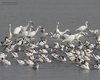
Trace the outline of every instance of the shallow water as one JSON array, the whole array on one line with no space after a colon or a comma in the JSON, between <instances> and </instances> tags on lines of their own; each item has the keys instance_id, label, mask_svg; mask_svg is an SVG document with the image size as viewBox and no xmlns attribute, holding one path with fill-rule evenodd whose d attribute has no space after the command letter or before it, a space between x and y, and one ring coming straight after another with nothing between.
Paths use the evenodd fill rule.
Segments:
<instances>
[{"instance_id":1,"label":"shallow water","mask_svg":"<svg viewBox=\"0 0 100 80\"><path fill-rule=\"evenodd\" d=\"M52 63L50 64L46 63L42 63L44 64L40 64L40 69L36 71L35 71L31 68L27 66L20 66L16 65L10 66L0 66L0 80L14 80L12 79L17 80L68 80L66 79L71 80L95 80L93 79L99 80L100 78L100 71L96 70L86 71L87 70L82 70L76 67L71 64L61 63Z\"/></svg>"},{"instance_id":2,"label":"shallow water","mask_svg":"<svg viewBox=\"0 0 100 80\"><path fill-rule=\"evenodd\" d=\"M11 23L13 27L12 29L14 29L14 27L21 25L19 24L26 25L28 20L32 20L34 23L36 29L37 24L38 25L46 25L47 32L48 31L53 31L54 27L55 28L57 20L58 21L60 21L60 29L63 30L67 28L71 29L72 33L73 32L75 31L72 31L81 25L84 24L85 21L88 20L90 24L90 29L96 29L96 28L100 29L100 0L9 0L9 3L8 0L0 0L0 39L1 41L4 35L5 37L8 33L8 24ZM44 64L40 64L40 68L38 71L34 71L32 68L25 66L24 67L20 66L12 65L14 66L0 66L0 80L92 80L97 79L95 80L100 80L100 71L94 70L87 71L81 70L72 64L66 63L52 63L48 64L46 63L42 63ZM8 5L7 3L8 1Z\"/></svg>"}]
</instances>

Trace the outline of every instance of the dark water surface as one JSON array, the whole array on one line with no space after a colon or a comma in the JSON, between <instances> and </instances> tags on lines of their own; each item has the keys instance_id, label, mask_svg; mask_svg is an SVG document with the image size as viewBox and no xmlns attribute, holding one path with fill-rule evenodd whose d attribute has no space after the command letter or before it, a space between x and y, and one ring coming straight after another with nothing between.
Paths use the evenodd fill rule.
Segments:
<instances>
[{"instance_id":1,"label":"dark water surface","mask_svg":"<svg viewBox=\"0 0 100 80\"><path fill-rule=\"evenodd\" d=\"M35 27L38 25L46 25L47 27L47 31L52 31L55 27L57 21L60 21L60 29L63 30L67 28L68 28L72 31L81 25L84 24L85 21L88 20L90 24L90 29L96 29L96 28L100 29L100 0L0 0L0 37L2 40L3 36L7 35L8 31L8 24L11 23L13 27L12 26L13 30L15 27L21 25L19 24L26 25L27 20L32 20L36 26ZM8 67L0 66L0 80L100 80L100 71L94 70L86 71L80 70L72 64L66 63L50 63L52 64L42 63L44 64L40 64L40 69L37 71L35 71L29 67L25 66L24 67L18 66L13 65Z\"/></svg>"}]
</instances>

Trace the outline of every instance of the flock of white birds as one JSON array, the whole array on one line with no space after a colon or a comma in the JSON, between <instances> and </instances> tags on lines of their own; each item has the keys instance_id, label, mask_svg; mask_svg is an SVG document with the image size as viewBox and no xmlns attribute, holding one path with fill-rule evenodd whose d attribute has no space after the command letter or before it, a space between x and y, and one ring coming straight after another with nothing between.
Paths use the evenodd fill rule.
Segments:
<instances>
[{"instance_id":1,"label":"flock of white birds","mask_svg":"<svg viewBox=\"0 0 100 80\"><path fill-rule=\"evenodd\" d=\"M88 21L84 22L86 23L75 30L75 33L72 34L69 28L64 31L61 31L59 28L59 23L58 21L54 31L48 33L44 27L45 26L38 26L36 30L34 28L32 20L31 22L30 20L26 26L19 25L21 26L16 27L12 32L12 26L13 25L9 24L9 34L7 37L6 36L2 42L1 40L0 49L0 63L3 65L10 65L17 64L22 66L26 65L31 67L34 69L38 69L39 67L39 63L49 63L57 61L60 62L65 62L66 64L70 64L66 62L69 62L74 65L75 65L80 68L88 70L93 69L100 69L100 57L99 53L100 47L100 30L96 29L95 30L91 29L89 29ZM39 35L39 37L37 37L37 32ZM51 40L50 44L49 41L47 40Z\"/></svg>"}]
</instances>

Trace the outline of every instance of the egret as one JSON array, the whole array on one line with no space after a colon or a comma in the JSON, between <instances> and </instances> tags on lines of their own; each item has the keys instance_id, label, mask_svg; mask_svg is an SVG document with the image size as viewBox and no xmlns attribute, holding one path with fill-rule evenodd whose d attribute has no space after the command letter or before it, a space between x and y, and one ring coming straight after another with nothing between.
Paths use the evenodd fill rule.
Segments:
<instances>
[{"instance_id":1,"label":"egret","mask_svg":"<svg viewBox=\"0 0 100 80\"><path fill-rule=\"evenodd\" d=\"M58 27L59 27L59 23L58 21L55 32L60 34L61 35L65 34L68 30L69 31L71 30L67 29L66 30L62 32L63 31L60 31Z\"/></svg>"},{"instance_id":2,"label":"egret","mask_svg":"<svg viewBox=\"0 0 100 80\"><path fill-rule=\"evenodd\" d=\"M22 27L21 34L21 36L28 36L29 31L27 31L28 28L32 22L33 21L28 21L28 24L26 26Z\"/></svg>"},{"instance_id":3,"label":"egret","mask_svg":"<svg viewBox=\"0 0 100 80\"><path fill-rule=\"evenodd\" d=\"M81 32L87 29L88 27L88 20L87 22L86 20L85 25L83 25L76 29L76 31L81 31Z\"/></svg>"},{"instance_id":4,"label":"egret","mask_svg":"<svg viewBox=\"0 0 100 80\"><path fill-rule=\"evenodd\" d=\"M33 21L28 21L28 24L26 26L22 27L22 30L25 31L27 30L29 26L32 22Z\"/></svg>"},{"instance_id":5,"label":"egret","mask_svg":"<svg viewBox=\"0 0 100 80\"><path fill-rule=\"evenodd\" d=\"M63 42L70 42L70 43L74 41L75 40L75 36L77 35L69 35L67 38L62 41Z\"/></svg>"},{"instance_id":6,"label":"egret","mask_svg":"<svg viewBox=\"0 0 100 80\"><path fill-rule=\"evenodd\" d=\"M29 31L27 36L32 37L34 37L38 31L41 27L42 26L38 26L38 28L34 31Z\"/></svg>"},{"instance_id":7,"label":"egret","mask_svg":"<svg viewBox=\"0 0 100 80\"><path fill-rule=\"evenodd\" d=\"M100 30L97 29L93 30L90 29L89 31L91 35L92 33L92 37L94 37L100 35Z\"/></svg>"},{"instance_id":8,"label":"egret","mask_svg":"<svg viewBox=\"0 0 100 80\"><path fill-rule=\"evenodd\" d=\"M86 34L87 33L80 32L78 33L69 35L68 34L62 42L71 42L69 43L76 41L74 40L78 41L80 41L78 40Z\"/></svg>"}]
</instances>

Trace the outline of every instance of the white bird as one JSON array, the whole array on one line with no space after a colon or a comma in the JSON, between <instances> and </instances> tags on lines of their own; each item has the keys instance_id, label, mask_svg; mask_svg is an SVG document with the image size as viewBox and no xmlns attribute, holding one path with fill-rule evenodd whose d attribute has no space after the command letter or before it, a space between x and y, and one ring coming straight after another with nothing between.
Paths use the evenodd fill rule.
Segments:
<instances>
[{"instance_id":1,"label":"white bird","mask_svg":"<svg viewBox=\"0 0 100 80\"><path fill-rule=\"evenodd\" d=\"M23 40L24 39L20 39L20 40L16 42L16 45L20 46L21 44L22 46Z\"/></svg>"},{"instance_id":2,"label":"white bird","mask_svg":"<svg viewBox=\"0 0 100 80\"><path fill-rule=\"evenodd\" d=\"M52 38L59 39L60 39L60 36L64 35L67 31L71 31L68 29L66 29L66 30L62 32L63 31L60 31L58 27L59 27L59 22L57 22L57 25L55 30L54 33L50 32Z\"/></svg>"},{"instance_id":3,"label":"white bird","mask_svg":"<svg viewBox=\"0 0 100 80\"><path fill-rule=\"evenodd\" d=\"M85 35L81 34L83 33L78 33L75 35L75 39L78 40Z\"/></svg>"},{"instance_id":4,"label":"white bird","mask_svg":"<svg viewBox=\"0 0 100 80\"><path fill-rule=\"evenodd\" d=\"M3 64L10 65L11 65L11 62L9 60L5 59L2 60Z\"/></svg>"},{"instance_id":5,"label":"white bird","mask_svg":"<svg viewBox=\"0 0 100 80\"><path fill-rule=\"evenodd\" d=\"M30 59L33 60L35 59L34 55L29 56Z\"/></svg>"},{"instance_id":6,"label":"white bird","mask_svg":"<svg viewBox=\"0 0 100 80\"><path fill-rule=\"evenodd\" d=\"M95 46L95 44L91 44L87 47L90 47L88 48L92 50Z\"/></svg>"},{"instance_id":7,"label":"white bird","mask_svg":"<svg viewBox=\"0 0 100 80\"><path fill-rule=\"evenodd\" d=\"M80 66L81 68L86 70L90 70L89 65L89 63L84 61L83 62Z\"/></svg>"},{"instance_id":8,"label":"white bird","mask_svg":"<svg viewBox=\"0 0 100 80\"><path fill-rule=\"evenodd\" d=\"M26 56L28 56L28 57L33 55L33 53L27 52L26 54L25 52Z\"/></svg>"},{"instance_id":9,"label":"white bird","mask_svg":"<svg viewBox=\"0 0 100 80\"><path fill-rule=\"evenodd\" d=\"M39 47L35 44L29 43L29 47L32 49L33 49L37 47Z\"/></svg>"},{"instance_id":10,"label":"white bird","mask_svg":"<svg viewBox=\"0 0 100 80\"><path fill-rule=\"evenodd\" d=\"M22 31L21 31L21 34L22 36L25 36L25 37L28 36L29 32L31 32L31 30L29 31L27 30L31 23L32 23L32 21L28 21L28 23L27 26L22 27ZM31 28L30 29L31 29Z\"/></svg>"},{"instance_id":11,"label":"white bird","mask_svg":"<svg viewBox=\"0 0 100 80\"><path fill-rule=\"evenodd\" d=\"M83 32L79 32L79 33L68 35L66 36L64 40L61 41L64 42L71 42L69 43L76 41L80 41L78 40L86 34Z\"/></svg>"},{"instance_id":12,"label":"white bird","mask_svg":"<svg viewBox=\"0 0 100 80\"><path fill-rule=\"evenodd\" d=\"M6 47L5 46L5 51L8 52L13 51L15 48L16 44L12 44L10 45Z\"/></svg>"},{"instance_id":13,"label":"white bird","mask_svg":"<svg viewBox=\"0 0 100 80\"><path fill-rule=\"evenodd\" d=\"M47 57L46 56L45 61L49 63L53 61Z\"/></svg>"},{"instance_id":14,"label":"white bird","mask_svg":"<svg viewBox=\"0 0 100 80\"><path fill-rule=\"evenodd\" d=\"M68 35L70 36L66 36L68 37L61 42L70 42L70 43L74 41L76 36L77 35Z\"/></svg>"},{"instance_id":15,"label":"white bird","mask_svg":"<svg viewBox=\"0 0 100 80\"><path fill-rule=\"evenodd\" d=\"M100 30L96 29L94 30L89 30L90 34L92 34L92 38L93 37L100 35Z\"/></svg>"},{"instance_id":16,"label":"white bird","mask_svg":"<svg viewBox=\"0 0 100 80\"><path fill-rule=\"evenodd\" d=\"M65 52L65 53L70 61L75 61L76 57L75 56L72 52Z\"/></svg>"},{"instance_id":17,"label":"white bird","mask_svg":"<svg viewBox=\"0 0 100 80\"><path fill-rule=\"evenodd\" d=\"M71 57L75 55L71 52L66 52L64 53L68 56L66 57Z\"/></svg>"},{"instance_id":18,"label":"white bird","mask_svg":"<svg viewBox=\"0 0 100 80\"><path fill-rule=\"evenodd\" d=\"M43 46L47 43L44 41L39 41L41 42L37 42L36 45Z\"/></svg>"},{"instance_id":19,"label":"white bird","mask_svg":"<svg viewBox=\"0 0 100 80\"><path fill-rule=\"evenodd\" d=\"M2 52L0 52L0 60L5 59L7 56L8 55Z\"/></svg>"},{"instance_id":20,"label":"white bird","mask_svg":"<svg viewBox=\"0 0 100 80\"><path fill-rule=\"evenodd\" d=\"M32 52L34 54L38 53L38 50L37 52L34 48Z\"/></svg>"},{"instance_id":21,"label":"white bird","mask_svg":"<svg viewBox=\"0 0 100 80\"><path fill-rule=\"evenodd\" d=\"M28 21L28 24L26 26L22 27L22 30L25 31L27 30L29 26L32 22L33 21Z\"/></svg>"},{"instance_id":22,"label":"white bird","mask_svg":"<svg viewBox=\"0 0 100 80\"><path fill-rule=\"evenodd\" d=\"M40 62L44 62L43 57L40 55L39 54L37 59L35 59L35 61Z\"/></svg>"},{"instance_id":23,"label":"white bird","mask_svg":"<svg viewBox=\"0 0 100 80\"><path fill-rule=\"evenodd\" d=\"M25 37L28 36L29 31L25 30L22 30L20 35Z\"/></svg>"},{"instance_id":24,"label":"white bird","mask_svg":"<svg viewBox=\"0 0 100 80\"><path fill-rule=\"evenodd\" d=\"M11 52L12 56L15 58L19 57L17 52Z\"/></svg>"},{"instance_id":25,"label":"white bird","mask_svg":"<svg viewBox=\"0 0 100 80\"><path fill-rule=\"evenodd\" d=\"M13 41L7 37L5 37L4 41L2 41L1 45L6 46L7 46L11 45Z\"/></svg>"},{"instance_id":26,"label":"white bird","mask_svg":"<svg viewBox=\"0 0 100 80\"><path fill-rule=\"evenodd\" d=\"M15 28L13 32L13 34L18 35L21 31L23 27L21 24L20 26Z\"/></svg>"},{"instance_id":27,"label":"white bird","mask_svg":"<svg viewBox=\"0 0 100 80\"><path fill-rule=\"evenodd\" d=\"M68 29L64 30L66 31L61 32L58 27L59 27L59 22L57 22L57 24L56 28L55 33L57 33L61 35L65 34L67 31L71 31Z\"/></svg>"},{"instance_id":28,"label":"white bird","mask_svg":"<svg viewBox=\"0 0 100 80\"><path fill-rule=\"evenodd\" d=\"M94 68L99 70L100 68L100 64L98 63L94 65Z\"/></svg>"},{"instance_id":29,"label":"white bird","mask_svg":"<svg viewBox=\"0 0 100 80\"><path fill-rule=\"evenodd\" d=\"M39 29L40 27L41 29L41 26L37 26L39 27L34 31L29 31L27 36L32 37L34 37L37 33Z\"/></svg>"},{"instance_id":30,"label":"white bird","mask_svg":"<svg viewBox=\"0 0 100 80\"><path fill-rule=\"evenodd\" d=\"M67 61L67 59L63 56L59 56L59 60L63 62Z\"/></svg>"},{"instance_id":31,"label":"white bird","mask_svg":"<svg viewBox=\"0 0 100 80\"><path fill-rule=\"evenodd\" d=\"M48 56L49 55L41 54L41 59L42 57L44 61L47 62L51 62L53 61L49 59Z\"/></svg>"},{"instance_id":32,"label":"white bird","mask_svg":"<svg viewBox=\"0 0 100 80\"><path fill-rule=\"evenodd\" d=\"M27 65L32 66L34 65L34 62L32 60L28 59L24 59L24 61L25 61Z\"/></svg>"},{"instance_id":33,"label":"white bird","mask_svg":"<svg viewBox=\"0 0 100 80\"><path fill-rule=\"evenodd\" d=\"M58 33L59 31L59 27L58 29L59 25L59 21L58 20L56 28L54 33Z\"/></svg>"},{"instance_id":34,"label":"white bird","mask_svg":"<svg viewBox=\"0 0 100 80\"><path fill-rule=\"evenodd\" d=\"M57 25L55 30L53 34L53 32L50 32L51 36L51 38L59 38L60 36L61 35L57 32L59 32L58 25L59 27L59 22L57 22Z\"/></svg>"},{"instance_id":35,"label":"white bird","mask_svg":"<svg viewBox=\"0 0 100 80\"><path fill-rule=\"evenodd\" d=\"M61 39L60 38L61 35L58 33L54 33L50 32L51 36L51 38L57 39Z\"/></svg>"},{"instance_id":36,"label":"white bird","mask_svg":"<svg viewBox=\"0 0 100 80\"><path fill-rule=\"evenodd\" d=\"M71 30L67 29L66 30L62 32L61 31L57 32L61 35L63 35L67 32Z\"/></svg>"},{"instance_id":37,"label":"white bird","mask_svg":"<svg viewBox=\"0 0 100 80\"><path fill-rule=\"evenodd\" d=\"M64 45L60 45L60 50L63 51L64 51L64 47L66 47Z\"/></svg>"},{"instance_id":38,"label":"white bird","mask_svg":"<svg viewBox=\"0 0 100 80\"><path fill-rule=\"evenodd\" d=\"M76 31L81 31L81 32L87 29L88 27L88 20L87 22L86 20L85 25L83 25L76 29Z\"/></svg>"},{"instance_id":39,"label":"white bird","mask_svg":"<svg viewBox=\"0 0 100 80\"><path fill-rule=\"evenodd\" d=\"M41 31L40 29L41 33L41 37L44 38L48 36L50 34L46 32L45 29L46 28L41 27Z\"/></svg>"},{"instance_id":40,"label":"white bird","mask_svg":"<svg viewBox=\"0 0 100 80\"><path fill-rule=\"evenodd\" d=\"M52 57L59 61L66 61L66 58L65 57L55 53L50 54L52 55Z\"/></svg>"},{"instance_id":41,"label":"white bird","mask_svg":"<svg viewBox=\"0 0 100 80\"><path fill-rule=\"evenodd\" d=\"M19 65L25 65L25 62L24 61L20 59L21 60L17 59L16 60Z\"/></svg>"},{"instance_id":42,"label":"white bird","mask_svg":"<svg viewBox=\"0 0 100 80\"><path fill-rule=\"evenodd\" d=\"M50 45L46 44L45 43L44 48L48 49L50 47L48 46Z\"/></svg>"},{"instance_id":43,"label":"white bird","mask_svg":"<svg viewBox=\"0 0 100 80\"><path fill-rule=\"evenodd\" d=\"M49 52L45 49L40 49L40 52L46 54Z\"/></svg>"},{"instance_id":44,"label":"white bird","mask_svg":"<svg viewBox=\"0 0 100 80\"><path fill-rule=\"evenodd\" d=\"M93 56L95 59L95 60L99 61L100 59L100 55L97 55L93 54Z\"/></svg>"},{"instance_id":45,"label":"white bird","mask_svg":"<svg viewBox=\"0 0 100 80\"><path fill-rule=\"evenodd\" d=\"M100 35L97 36L97 41L100 42Z\"/></svg>"},{"instance_id":46,"label":"white bird","mask_svg":"<svg viewBox=\"0 0 100 80\"><path fill-rule=\"evenodd\" d=\"M52 47L56 49L60 47L60 44L58 42L54 42L54 44L55 45Z\"/></svg>"},{"instance_id":47,"label":"white bird","mask_svg":"<svg viewBox=\"0 0 100 80\"><path fill-rule=\"evenodd\" d=\"M90 61L90 57L86 56L84 56L83 59L87 61Z\"/></svg>"}]
</instances>

